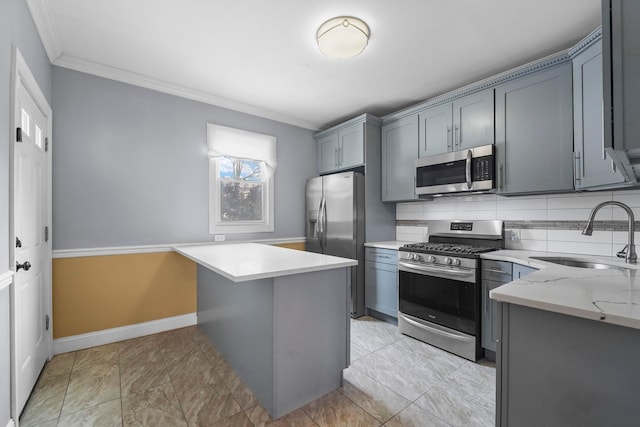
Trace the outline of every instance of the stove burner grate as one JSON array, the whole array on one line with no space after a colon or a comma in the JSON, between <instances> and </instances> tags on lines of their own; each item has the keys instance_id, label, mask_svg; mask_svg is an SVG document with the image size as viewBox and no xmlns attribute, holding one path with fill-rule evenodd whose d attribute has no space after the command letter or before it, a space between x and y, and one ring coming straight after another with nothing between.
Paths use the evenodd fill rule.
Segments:
<instances>
[{"instance_id":1,"label":"stove burner grate","mask_svg":"<svg viewBox=\"0 0 640 427\"><path fill-rule=\"evenodd\" d=\"M424 251L432 253L455 254L477 254L492 251L497 249L493 247L447 243L440 243L423 242L419 243L414 243L403 245L404 250L419 251Z\"/></svg>"}]
</instances>

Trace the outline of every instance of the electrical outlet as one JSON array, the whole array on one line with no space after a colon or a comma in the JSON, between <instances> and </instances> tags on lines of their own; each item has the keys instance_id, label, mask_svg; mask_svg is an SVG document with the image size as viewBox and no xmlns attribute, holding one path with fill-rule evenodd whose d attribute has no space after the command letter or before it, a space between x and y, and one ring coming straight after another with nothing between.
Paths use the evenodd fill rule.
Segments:
<instances>
[{"instance_id":1,"label":"electrical outlet","mask_svg":"<svg viewBox=\"0 0 640 427\"><path fill-rule=\"evenodd\" d=\"M520 241L521 239L521 230L517 229L513 230L509 230L510 232L510 240L515 242L516 241Z\"/></svg>"},{"instance_id":2,"label":"electrical outlet","mask_svg":"<svg viewBox=\"0 0 640 427\"><path fill-rule=\"evenodd\" d=\"M214 241L219 242L225 241L225 235L215 235L214 237Z\"/></svg>"}]
</instances>

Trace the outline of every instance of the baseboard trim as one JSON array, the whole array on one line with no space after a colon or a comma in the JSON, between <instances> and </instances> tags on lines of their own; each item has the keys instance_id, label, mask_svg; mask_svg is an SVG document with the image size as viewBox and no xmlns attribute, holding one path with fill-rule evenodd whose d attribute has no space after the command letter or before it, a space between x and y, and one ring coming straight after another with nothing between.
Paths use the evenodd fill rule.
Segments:
<instances>
[{"instance_id":1,"label":"baseboard trim","mask_svg":"<svg viewBox=\"0 0 640 427\"><path fill-rule=\"evenodd\" d=\"M53 341L53 354L58 354L85 349L97 346L140 337L148 335L194 325L197 325L197 313L191 313L183 315L177 316L115 328L57 339Z\"/></svg>"},{"instance_id":2,"label":"baseboard trim","mask_svg":"<svg viewBox=\"0 0 640 427\"><path fill-rule=\"evenodd\" d=\"M13 280L14 272L10 270L0 274L0 291L7 287L9 287L13 282Z\"/></svg>"}]
</instances>

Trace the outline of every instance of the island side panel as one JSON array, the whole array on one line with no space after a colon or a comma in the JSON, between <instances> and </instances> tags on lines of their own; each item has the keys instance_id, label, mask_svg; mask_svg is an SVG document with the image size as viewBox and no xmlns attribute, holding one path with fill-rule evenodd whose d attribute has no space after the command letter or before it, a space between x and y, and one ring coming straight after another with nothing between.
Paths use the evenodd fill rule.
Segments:
<instances>
[{"instance_id":1,"label":"island side panel","mask_svg":"<svg viewBox=\"0 0 640 427\"><path fill-rule=\"evenodd\" d=\"M197 275L198 303L198 326L211 341L215 347L223 356L229 364L255 395L262 405L269 410L273 405L273 279L262 279L244 282L234 282L202 266L198 266Z\"/></svg>"},{"instance_id":2,"label":"island side panel","mask_svg":"<svg viewBox=\"0 0 640 427\"><path fill-rule=\"evenodd\" d=\"M340 268L304 274L278 277L274 279L275 291L274 295L275 353L274 367L275 371L275 413L270 414L275 418L304 405L341 386L343 369L349 365L349 344L351 303L350 298L350 268Z\"/></svg>"},{"instance_id":3,"label":"island side panel","mask_svg":"<svg viewBox=\"0 0 640 427\"><path fill-rule=\"evenodd\" d=\"M497 367L499 371L498 396L499 405L497 425L502 426L626 426L637 425L640 415L638 400L640 393L640 370L638 366L640 359L640 330L501 302L502 310L502 326L500 352Z\"/></svg>"}]
</instances>

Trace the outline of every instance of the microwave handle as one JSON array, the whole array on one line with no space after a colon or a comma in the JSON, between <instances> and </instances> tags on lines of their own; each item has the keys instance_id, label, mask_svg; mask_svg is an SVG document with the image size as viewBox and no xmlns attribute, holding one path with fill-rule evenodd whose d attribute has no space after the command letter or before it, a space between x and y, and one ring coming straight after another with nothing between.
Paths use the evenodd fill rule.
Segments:
<instances>
[{"instance_id":1,"label":"microwave handle","mask_svg":"<svg viewBox=\"0 0 640 427\"><path fill-rule=\"evenodd\" d=\"M472 164L472 154L473 154L471 150L467 150L466 165L466 178L467 188L470 190L472 187L472 178L471 174Z\"/></svg>"}]
</instances>

